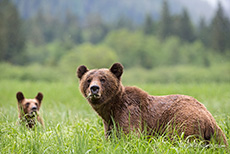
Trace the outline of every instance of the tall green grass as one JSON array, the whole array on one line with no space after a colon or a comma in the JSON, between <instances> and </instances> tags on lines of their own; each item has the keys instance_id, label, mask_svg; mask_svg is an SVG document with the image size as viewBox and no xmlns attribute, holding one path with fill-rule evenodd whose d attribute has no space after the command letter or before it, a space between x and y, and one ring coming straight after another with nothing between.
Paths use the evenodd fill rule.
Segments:
<instances>
[{"instance_id":1,"label":"tall green grass","mask_svg":"<svg viewBox=\"0 0 230 154\"><path fill-rule=\"evenodd\" d=\"M0 153L228 153L225 148L221 148L214 144L208 148L203 146L200 142L188 142L179 138L173 142L169 140L164 136L148 138L144 135L138 136L131 134L118 138L114 136L107 140L105 139L102 121L86 101L81 95L78 89L78 82L76 78L75 82L53 82L37 81L0 80ZM205 105L215 118L217 122L224 132L229 142L230 136L230 117L229 113L230 107L230 83L204 83L196 84L192 83L182 84L173 83L169 84L158 84L139 84L135 85L153 95L184 94L193 96ZM25 127L16 125L17 118L18 120L16 93L18 91L22 91L26 98L34 98L39 91L44 94L44 99L42 103L41 114L45 123L45 130L38 126L33 130L29 130Z\"/></svg>"}]
</instances>

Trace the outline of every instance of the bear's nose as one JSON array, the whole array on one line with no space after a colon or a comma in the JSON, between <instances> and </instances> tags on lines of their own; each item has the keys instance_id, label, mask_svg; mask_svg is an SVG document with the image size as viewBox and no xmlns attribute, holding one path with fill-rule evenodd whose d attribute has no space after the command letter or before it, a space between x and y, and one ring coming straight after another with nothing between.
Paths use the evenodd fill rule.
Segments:
<instances>
[{"instance_id":1,"label":"bear's nose","mask_svg":"<svg viewBox=\"0 0 230 154\"><path fill-rule=\"evenodd\" d=\"M90 89L92 93L93 94L97 94L99 90L99 86L95 85L92 85L90 88Z\"/></svg>"},{"instance_id":2,"label":"bear's nose","mask_svg":"<svg viewBox=\"0 0 230 154\"><path fill-rule=\"evenodd\" d=\"M31 107L33 108L30 110L35 111L37 110L37 107L33 106L35 107Z\"/></svg>"}]
</instances>

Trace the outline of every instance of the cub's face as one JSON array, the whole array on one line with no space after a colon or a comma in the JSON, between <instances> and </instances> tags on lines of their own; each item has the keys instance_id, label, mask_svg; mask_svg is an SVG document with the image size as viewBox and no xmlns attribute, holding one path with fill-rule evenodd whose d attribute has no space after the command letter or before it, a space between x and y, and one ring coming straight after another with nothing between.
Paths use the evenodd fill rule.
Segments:
<instances>
[{"instance_id":1,"label":"cub's face","mask_svg":"<svg viewBox=\"0 0 230 154\"><path fill-rule=\"evenodd\" d=\"M23 94L22 92L18 92L16 96L18 101L18 106L20 119L22 116L26 116L27 118L31 118L38 114L39 112L39 111L43 97L42 93L38 93L36 97L33 99L26 99Z\"/></svg>"},{"instance_id":2,"label":"cub's face","mask_svg":"<svg viewBox=\"0 0 230 154\"><path fill-rule=\"evenodd\" d=\"M120 78L123 72L123 67L120 63L116 63L109 69L99 69L89 70L83 65L78 67L77 71L77 75L80 80L80 89L85 98L87 98L87 99L91 105L99 105L105 103L115 95L117 94L121 85L120 82Z\"/></svg>"}]
</instances>

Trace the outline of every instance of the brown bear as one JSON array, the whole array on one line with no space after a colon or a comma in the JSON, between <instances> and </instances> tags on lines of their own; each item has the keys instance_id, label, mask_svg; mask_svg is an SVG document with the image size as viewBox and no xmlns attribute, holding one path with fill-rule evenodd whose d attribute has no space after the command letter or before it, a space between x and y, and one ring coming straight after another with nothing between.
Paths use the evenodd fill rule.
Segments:
<instances>
[{"instance_id":1,"label":"brown bear","mask_svg":"<svg viewBox=\"0 0 230 154\"><path fill-rule=\"evenodd\" d=\"M114 63L110 69L98 69L88 70L86 66L83 65L78 67L77 71L77 75L80 80L80 90L93 108L103 120L105 135L108 136L113 128L116 127L122 130L125 134L135 130L145 131L147 130L148 135L153 135L157 134L160 135L165 132L169 135L175 132L181 135L183 131L184 138L193 136L194 137L199 137L208 142L213 138L220 144L224 143L227 148L228 143L224 134L217 124L210 112L199 102L195 99L189 96L182 95L152 96L137 87L126 87L121 84L121 76L123 72L123 66L119 63Z\"/></svg>"},{"instance_id":2,"label":"brown bear","mask_svg":"<svg viewBox=\"0 0 230 154\"><path fill-rule=\"evenodd\" d=\"M44 124L42 119L39 115L39 112L41 105L43 97L43 94L39 92L35 98L33 99L26 99L21 91L16 94L16 97L18 101L18 110L20 123L22 124L22 123L26 125L26 127L30 128L34 128L34 127L36 124L36 119L44 128Z\"/></svg>"}]
</instances>

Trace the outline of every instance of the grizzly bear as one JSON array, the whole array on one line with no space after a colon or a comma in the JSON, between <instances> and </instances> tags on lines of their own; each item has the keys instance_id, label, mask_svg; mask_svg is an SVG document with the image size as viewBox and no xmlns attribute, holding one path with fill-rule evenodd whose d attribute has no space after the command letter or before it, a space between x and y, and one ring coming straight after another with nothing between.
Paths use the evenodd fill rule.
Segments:
<instances>
[{"instance_id":1,"label":"grizzly bear","mask_svg":"<svg viewBox=\"0 0 230 154\"><path fill-rule=\"evenodd\" d=\"M41 105L43 97L43 94L39 92L35 98L33 99L26 99L21 91L16 94L16 97L18 101L18 105L19 121L21 124L25 124L27 128L34 128L34 127L36 124L36 119L44 128L44 124L42 119L39 115L39 112Z\"/></svg>"},{"instance_id":2,"label":"grizzly bear","mask_svg":"<svg viewBox=\"0 0 230 154\"><path fill-rule=\"evenodd\" d=\"M147 131L148 135L161 135L165 132L169 136L176 132L180 136L183 132L184 138L191 137L200 138L208 143L212 138L220 144L223 143L227 146L228 144L225 135L217 124L210 112L199 102L195 99L189 96L182 95L152 96L137 87L126 87L121 84L121 76L123 72L123 66L119 63L114 63L110 69L98 69L88 70L86 66L83 65L78 67L77 71L77 75L80 80L79 87L81 92L92 107L103 120L106 137L110 134L112 129L115 128L122 130L126 134L131 131L140 130L138 132Z\"/></svg>"}]
</instances>

